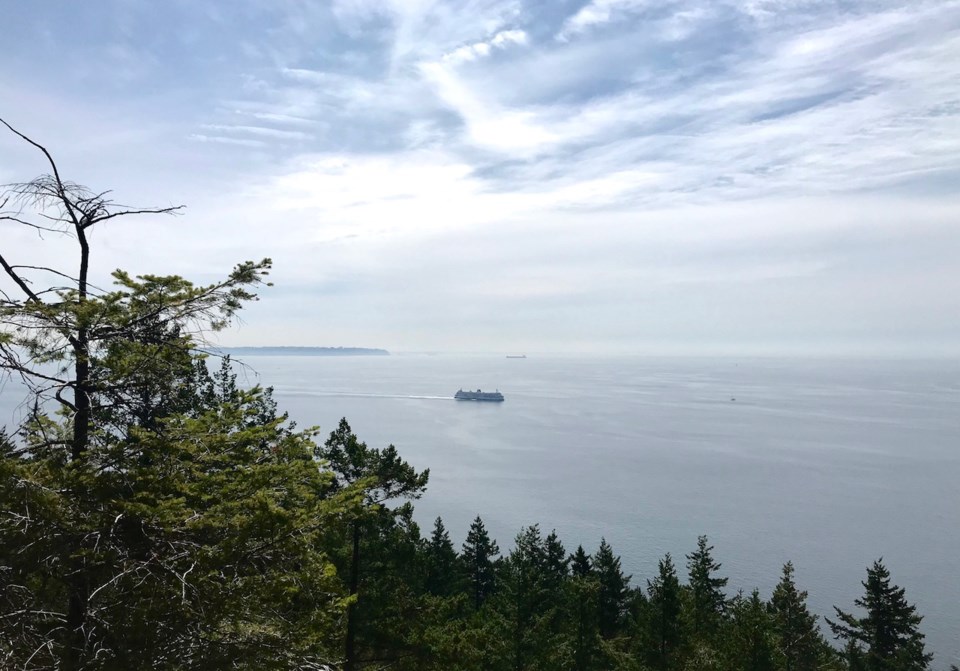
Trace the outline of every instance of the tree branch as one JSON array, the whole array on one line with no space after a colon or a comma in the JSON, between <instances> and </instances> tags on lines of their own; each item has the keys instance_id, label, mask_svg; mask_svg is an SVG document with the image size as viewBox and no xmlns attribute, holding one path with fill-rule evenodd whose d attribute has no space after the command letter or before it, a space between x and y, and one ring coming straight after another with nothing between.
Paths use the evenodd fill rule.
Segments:
<instances>
[{"instance_id":1,"label":"tree branch","mask_svg":"<svg viewBox=\"0 0 960 671\"><path fill-rule=\"evenodd\" d=\"M69 199L66 195L64 183L61 177L57 166L49 151L43 146L14 128L7 121L0 117L0 122L13 133L42 152L50 165L57 187L57 195L65 206L66 211L74 225L78 228L81 226L71 203Z\"/></svg>"},{"instance_id":2,"label":"tree branch","mask_svg":"<svg viewBox=\"0 0 960 671\"><path fill-rule=\"evenodd\" d=\"M60 233L64 232L54 228L39 225L19 218L11 215L0 216L0 221L10 221L42 231L54 233Z\"/></svg>"},{"instance_id":3,"label":"tree branch","mask_svg":"<svg viewBox=\"0 0 960 671\"><path fill-rule=\"evenodd\" d=\"M7 121L0 117L0 122L13 133L28 143L41 151L47 159L51 167L54 176L58 183L63 184L56 164L49 152L46 148L12 127Z\"/></svg>"},{"instance_id":4,"label":"tree branch","mask_svg":"<svg viewBox=\"0 0 960 671\"><path fill-rule=\"evenodd\" d=\"M39 303L41 302L37 295L33 292L22 278L17 274L12 266L5 259L1 253L0 255L0 264L6 272L28 297L31 301Z\"/></svg>"},{"instance_id":5,"label":"tree branch","mask_svg":"<svg viewBox=\"0 0 960 671\"><path fill-rule=\"evenodd\" d=\"M84 223L81 228L85 229L89 227L107 220L122 216L142 214L175 214L186 208L182 205L163 208L150 208L135 210L124 210L107 214L103 216L93 218Z\"/></svg>"},{"instance_id":6,"label":"tree branch","mask_svg":"<svg viewBox=\"0 0 960 671\"><path fill-rule=\"evenodd\" d=\"M51 268L41 266L25 265L12 265L11 269L22 269L35 270L47 272L57 275L72 282L77 282L77 279L69 275Z\"/></svg>"}]
</instances>

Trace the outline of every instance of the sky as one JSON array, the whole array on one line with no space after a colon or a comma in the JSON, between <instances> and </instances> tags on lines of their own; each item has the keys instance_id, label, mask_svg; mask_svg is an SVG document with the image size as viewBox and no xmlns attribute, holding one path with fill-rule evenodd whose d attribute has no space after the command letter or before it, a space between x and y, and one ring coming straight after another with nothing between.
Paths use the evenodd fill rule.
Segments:
<instances>
[{"instance_id":1,"label":"sky","mask_svg":"<svg viewBox=\"0 0 960 671\"><path fill-rule=\"evenodd\" d=\"M182 216L113 221L93 236L95 274L101 281L117 266L135 273L178 273L198 282L214 281L243 259L273 258L272 286L218 342L223 345L368 346L404 351L956 356L960 349L960 3L953 0L239 0L235 2L119 0L54 3L1 0L0 117L50 148L67 178L137 206L187 205ZM68 262L63 243L6 227L0 234L1 251L19 263ZM0 134L0 182L23 181L46 171L40 155L9 134Z\"/></svg>"}]
</instances>

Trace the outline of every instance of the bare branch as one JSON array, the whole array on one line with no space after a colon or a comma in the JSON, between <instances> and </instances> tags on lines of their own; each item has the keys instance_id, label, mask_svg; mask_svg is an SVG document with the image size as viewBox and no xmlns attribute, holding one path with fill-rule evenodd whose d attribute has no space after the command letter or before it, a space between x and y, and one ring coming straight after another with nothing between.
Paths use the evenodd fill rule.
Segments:
<instances>
[{"instance_id":1,"label":"bare branch","mask_svg":"<svg viewBox=\"0 0 960 671\"><path fill-rule=\"evenodd\" d=\"M88 197L80 199L77 202L78 206L84 206L96 202L105 205L111 204L111 201L105 200L104 197L108 194L112 192L112 190L108 190L95 194L93 194Z\"/></svg>"},{"instance_id":2,"label":"bare branch","mask_svg":"<svg viewBox=\"0 0 960 671\"><path fill-rule=\"evenodd\" d=\"M12 265L11 268L16 269L25 269L42 271L51 273L57 275L73 282L77 282L77 279L66 274L48 267L28 265Z\"/></svg>"},{"instance_id":3,"label":"bare branch","mask_svg":"<svg viewBox=\"0 0 960 671\"><path fill-rule=\"evenodd\" d=\"M163 208L150 208L135 210L124 210L111 213L97 217L86 222L82 226L83 230L91 226L116 217L143 214L177 214L186 207L182 205Z\"/></svg>"},{"instance_id":4,"label":"bare branch","mask_svg":"<svg viewBox=\"0 0 960 671\"><path fill-rule=\"evenodd\" d=\"M55 177L58 183L62 183L57 166L50 153L46 148L12 127L7 121L0 117L0 122L16 135L31 145L37 148L44 154L48 161Z\"/></svg>"},{"instance_id":5,"label":"bare branch","mask_svg":"<svg viewBox=\"0 0 960 671\"><path fill-rule=\"evenodd\" d=\"M81 226L72 205L66 195L64 183L60 176L58 168L51 154L46 148L14 128L7 121L0 117L0 122L16 135L42 152L50 165L56 184L56 195L61 199L72 222L78 228Z\"/></svg>"},{"instance_id":6,"label":"bare branch","mask_svg":"<svg viewBox=\"0 0 960 671\"><path fill-rule=\"evenodd\" d=\"M33 223L11 215L0 216L0 221L10 221L45 232L58 233L64 232L54 228L53 228Z\"/></svg>"},{"instance_id":7,"label":"bare branch","mask_svg":"<svg viewBox=\"0 0 960 671\"><path fill-rule=\"evenodd\" d=\"M5 259L1 253L0 256L0 265L9 276L21 289L28 297L32 301L40 303L40 300L36 294L32 291L24 280L18 275L10 264Z\"/></svg>"}]
</instances>

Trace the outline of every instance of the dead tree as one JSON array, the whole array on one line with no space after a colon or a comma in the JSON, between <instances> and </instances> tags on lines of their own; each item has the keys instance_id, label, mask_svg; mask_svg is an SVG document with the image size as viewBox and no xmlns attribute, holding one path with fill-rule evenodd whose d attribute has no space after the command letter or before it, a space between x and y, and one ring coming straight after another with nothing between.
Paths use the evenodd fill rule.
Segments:
<instances>
[{"instance_id":1,"label":"dead tree","mask_svg":"<svg viewBox=\"0 0 960 671\"><path fill-rule=\"evenodd\" d=\"M95 191L64 179L50 151L0 118L1 125L42 154L49 172L30 181L0 187L0 374L18 378L29 390L32 410L21 431L33 433L29 444L8 446L11 451L61 450L65 468L84 469L93 440L103 428L103 409L129 398L129 379L101 379L96 376L97 357L117 342L138 340L149 329L179 328L193 324L205 330L223 328L244 301L256 298L246 287L260 284L271 262L239 264L227 280L199 288L178 277L132 277L117 270L113 276L119 290L95 286L90 279L91 250L89 239L91 229L113 220L139 215L177 214L183 206L144 208L127 207L115 202L108 191ZM99 540L99 536L65 536L72 548L70 565L62 567L69 593L62 611L42 614L55 623L46 630L54 638L36 641L37 652L57 650L55 667L72 671L83 668L92 651L88 604L97 587L88 583L83 549ZM23 252L9 249L5 227L24 227L42 236L61 236L75 241L76 254L72 268L35 265L14 256ZM53 405L65 418L60 432L42 419Z\"/></svg>"}]
</instances>

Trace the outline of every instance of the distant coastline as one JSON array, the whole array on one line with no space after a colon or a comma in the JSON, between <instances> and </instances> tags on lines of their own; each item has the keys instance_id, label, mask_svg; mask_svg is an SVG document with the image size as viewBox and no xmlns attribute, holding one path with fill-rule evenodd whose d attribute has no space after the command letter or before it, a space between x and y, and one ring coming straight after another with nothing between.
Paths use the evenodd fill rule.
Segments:
<instances>
[{"instance_id":1,"label":"distant coastline","mask_svg":"<svg viewBox=\"0 0 960 671\"><path fill-rule=\"evenodd\" d=\"M353 347L311 347L279 346L277 347L243 347L219 348L224 354L237 355L282 356L389 356L390 352L384 349Z\"/></svg>"}]
</instances>

